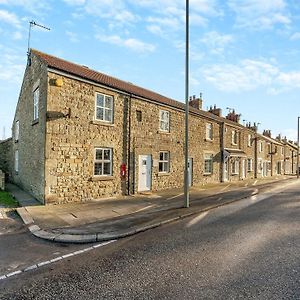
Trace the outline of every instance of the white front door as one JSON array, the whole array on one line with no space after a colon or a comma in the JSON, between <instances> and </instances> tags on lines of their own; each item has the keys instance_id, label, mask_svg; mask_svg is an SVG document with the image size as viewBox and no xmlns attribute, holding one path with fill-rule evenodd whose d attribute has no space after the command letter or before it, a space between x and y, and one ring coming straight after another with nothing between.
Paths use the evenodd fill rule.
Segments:
<instances>
[{"instance_id":1,"label":"white front door","mask_svg":"<svg viewBox=\"0 0 300 300\"><path fill-rule=\"evenodd\" d=\"M241 161L242 165L242 179L245 179L246 175L246 171L245 173L246 169L246 164L245 166L246 160L244 159Z\"/></svg>"},{"instance_id":2,"label":"white front door","mask_svg":"<svg viewBox=\"0 0 300 300\"><path fill-rule=\"evenodd\" d=\"M188 160L188 176L189 186L192 186L193 180L193 160L194 159L190 158Z\"/></svg>"},{"instance_id":3,"label":"white front door","mask_svg":"<svg viewBox=\"0 0 300 300\"><path fill-rule=\"evenodd\" d=\"M139 167L138 186L138 191L149 191L151 188L151 155L139 155Z\"/></svg>"},{"instance_id":4,"label":"white front door","mask_svg":"<svg viewBox=\"0 0 300 300\"><path fill-rule=\"evenodd\" d=\"M228 165L229 167L228 160L230 159L226 159L224 163L224 171L223 169L224 173L224 182L228 181Z\"/></svg>"}]
</instances>

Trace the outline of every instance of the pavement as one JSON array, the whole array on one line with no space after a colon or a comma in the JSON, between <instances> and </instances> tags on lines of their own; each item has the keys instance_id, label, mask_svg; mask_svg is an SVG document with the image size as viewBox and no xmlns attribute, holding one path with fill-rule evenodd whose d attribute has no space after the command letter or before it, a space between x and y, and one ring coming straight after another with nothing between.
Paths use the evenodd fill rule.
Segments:
<instances>
[{"instance_id":1,"label":"pavement","mask_svg":"<svg viewBox=\"0 0 300 300\"><path fill-rule=\"evenodd\" d=\"M43 206L30 195L13 184L8 184L6 189L12 194L22 207L17 208L18 213L29 230L36 237L55 242L68 243L88 243L113 240L128 236L184 218L210 210L276 188L296 179L292 177L285 176L280 178L264 179L254 179L241 181L234 183L230 182L190 187L190 208L183 208L184 199L182 189L173 189L165 191L102 199L86 202L52 205Z\"/></svg>"}]
</instances>

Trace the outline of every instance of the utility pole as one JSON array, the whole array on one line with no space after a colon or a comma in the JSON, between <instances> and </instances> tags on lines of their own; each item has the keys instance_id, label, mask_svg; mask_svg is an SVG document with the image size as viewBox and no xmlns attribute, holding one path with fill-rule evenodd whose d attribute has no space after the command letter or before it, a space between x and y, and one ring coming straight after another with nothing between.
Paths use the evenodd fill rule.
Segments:
<instances>
[{"instance_id":1,"label":"utility pole","mask_svg":"<svg viewBox=\"0 0 300 300\"><path fill-rule=\"evenodd\" d=\"M188 162L189 152L189 130L188 126L189 124L188 120L189 114L189 0L186 0L186 45L185 66L185 98L186 102L185 109L185 160L184 181L184 207L187 208L189 207L189 165L188 167L189 161Z\"/></svg>"},{"instance_id":2,"label":"utility pole","mask_svg":"<svg viewBox=\"0 0 300 300\"><path fill-rule=\"evenodd\" d=\"M298 121L297 132L297 177L299 180L299 133L300 121L300 117L298 117Z\"/></svg>"}]
</instances>

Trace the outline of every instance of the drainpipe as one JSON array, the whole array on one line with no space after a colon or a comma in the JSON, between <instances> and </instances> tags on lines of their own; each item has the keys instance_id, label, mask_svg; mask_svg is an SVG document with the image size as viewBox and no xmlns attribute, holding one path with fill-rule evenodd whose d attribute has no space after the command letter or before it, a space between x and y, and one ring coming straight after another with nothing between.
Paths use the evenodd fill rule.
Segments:
<instances>
[{"instance_id":1,"label":"drainpipe","mask_svg":"<svg viewBox=\"0 0 300 300\"><path fill-rule=\"evenodd\" d=\"M273 143L271 143L271 150L270 148L271 152L270 150L271 162L271 177L273 177Z\"/></svg>"},{"instance_id":2,"label":"drainpipe","mask_svg":"<svg viewBox=\"0 0 300 300\"><path fill-rule=\"evenodd\" d=\"M129 97L128 108L128 145L127 162L127 195L130 195L130 172L131 170L130 165L131 161L130 157L131 143L131 109L132 95L131 93Z\"/></svg>"},{"instance_id":3,"label":"drainpipe","mask_svg":"<svg viewBox=\"0 0 300 300\"><path fill-rule=\"evenodd\" d=\"M294 173L294 152L292 149L291 153L292 151L292 156L291 154L292 157L292 159L291 166L292 164L291 168L292 166L291 171L291 175L295 174Z\"/></svg>"},{"instance_id":4,"label":"drainpipe","mask_svg":"<svg viewBox=\"0 0 300 300\"><path fill-rule=\"evenodd\" d=\"M222 122L221 125L220 145L221 151L221 164L220 168L221 174L221 182L224 182L225 180L225 161L224 152L225 150L224 145L225 127L225 122Z\"/></svg>"},{"instance_id":5,"label":"drainpipe","mask_svg":"<svg viewBox=\"0 0 300 300\"><path fill-rule=\"evenodd\" d=\"M257 151L258 149L257 145L258 143L258 138L256 134L255 138L254 149L254 166L255 164L254 173L254 178L257 179L258 159L258 155Z\"/></svg>"}]
</instances>

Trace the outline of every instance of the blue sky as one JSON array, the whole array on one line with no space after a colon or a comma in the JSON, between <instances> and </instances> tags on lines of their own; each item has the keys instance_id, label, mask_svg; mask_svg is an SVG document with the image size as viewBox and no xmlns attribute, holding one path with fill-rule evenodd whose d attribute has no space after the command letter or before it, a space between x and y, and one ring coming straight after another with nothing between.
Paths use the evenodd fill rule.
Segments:
<instances>
[{"instance_id":1,"label":"blue sky","mask_svg":"<svg viewBox=\"0 0 300 300\"><path fill-rule=\"evenodd\" d=\"M0 140L3 136L3 128L6 127L6 137L10 136L10 130L25 68L29 20L51 27L51 31L44 31L35 26L32 30L31 47L83 65L152 90L184 102L185 0L179 0L32 0L0 0ZM270 129L274 137L279 133L296 141L297 129L297 118L300 114L300 0L190 0L190 53L190 95L203 93L204 109L215 104L223 109L223 114L227 113L226 107L235 108L237 112L242 114L241 120L261 123L258 130Z\"/></svg>"}]
</instances>

